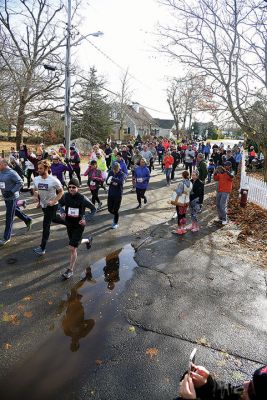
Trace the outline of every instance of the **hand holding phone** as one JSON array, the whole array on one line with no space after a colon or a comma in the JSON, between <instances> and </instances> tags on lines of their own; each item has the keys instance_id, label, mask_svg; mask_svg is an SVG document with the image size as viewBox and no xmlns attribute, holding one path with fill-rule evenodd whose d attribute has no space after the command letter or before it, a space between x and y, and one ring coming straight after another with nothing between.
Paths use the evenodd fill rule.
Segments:
<instances>
[{"instance_id":1,"label":"hand holding phone","mask_svg":"<svg viewBox=\"0 0 267 400\"><path fill-rule=\"evenodd\" d=\"M190 355L189 359L188 370L188 374L190 377L190 373L192 370L192 364L196 363L195 362L195 359L197 348L194 348Z\"/></svg>"}]
</instances>

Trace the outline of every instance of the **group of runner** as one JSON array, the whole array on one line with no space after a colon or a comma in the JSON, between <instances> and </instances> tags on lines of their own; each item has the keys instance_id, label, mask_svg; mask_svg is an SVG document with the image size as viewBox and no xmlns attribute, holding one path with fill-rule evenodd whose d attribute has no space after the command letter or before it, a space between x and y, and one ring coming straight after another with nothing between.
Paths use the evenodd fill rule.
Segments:
<instances>
[{"instance_id":1,"label":"group of runner","mask_svg":"<svg viewBox=\"0 0 267 400\"><path fill-rule=\"evenodd\" d=\"M62 275L66 280L72 276L77 257L77 249L80 243L85 243L87 248L91 248L92 236L82 238L86 224L85 210L90 209L92 216L103 207L102 203L99 198L99 192L101 188L108 193L107 200L107 206L109 213L113 215L111 228L116 230L119 226L119 214L123 193L123 187L130 173L131 175L132 191L136 191L137 205L135 209L139 209L148 202L146 194L152 171L157 161L162 170L166 175L166 181L168 186L174 181L176 167L182 163L185 170L182 174L183 179L176 188L175 197L170 203L176 205L178 228L173 233L186 234L186 213L189 205L193 224L189 229L193 232L199 231L198 216L204 199L204 184L207 177L209 183L213 175L215 180L221 180L222 173L215 168L220 167L225 171L224 165L228 162L228 169L232 170L234 163L238 164L242 160L237 157L240 152L240 147L234 148L234 155L231 149L224 149L224 145L213 145L212 149L208 143L204 144L188 143L184 142L178 145L173 141L165 140L146 143L129 144L118 147L107 144L103 146L95 144L88 156L88 167L83 173L87 178L87 185L91 196L91 200L79 192L79 188L82 184L81 177L81 157L74 143L70 146L70 157L66 158L66 148L62 145L56 150L46 151L43 145L38 146L35 152L31 149L21 144L19 154L12 150L9 159L0 159L0 187L6 206L6 224L3 238L0 242L1 247L7 244L11 239L14 215L24 221L28 230L31 229L32 219L22 212L20 207L25 206L25 202L19 200L20 191L31 191L37 202L37 207L41 207L43 212L43 230L39 247L32 249L39 256L44 256L50 233L51 222L65 225L69 239L70 255L70 265ZM223 196L223 202L217 204L219 216L225 225L228 196ZM23 181L24 175L27 179L27 187L23 187ZM208 166L204 160L212 156ZM206 157L207 148L210 156ZM67 184L66 177L67 173L69 179ZM64 186L67 190L64 194Z\"/></svg>"}]
</instances>

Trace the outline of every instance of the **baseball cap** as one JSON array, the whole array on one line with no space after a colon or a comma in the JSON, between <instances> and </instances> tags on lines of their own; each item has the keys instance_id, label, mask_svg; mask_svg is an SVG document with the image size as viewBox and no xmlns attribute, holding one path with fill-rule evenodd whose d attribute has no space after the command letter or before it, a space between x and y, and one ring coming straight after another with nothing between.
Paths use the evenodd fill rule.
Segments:
<instances>
[{"instance_id":1,"label":"baseball cap","mask_svg":"<svg viewBox=\"0 0 267 400\"><path fill-rule=\"evenodd\" d=\"M72 185L78 187L79 187L80 183L79 185L79 182L77 178L71 178L68 184L68 186Z\"/></svg>"}]
</instances>

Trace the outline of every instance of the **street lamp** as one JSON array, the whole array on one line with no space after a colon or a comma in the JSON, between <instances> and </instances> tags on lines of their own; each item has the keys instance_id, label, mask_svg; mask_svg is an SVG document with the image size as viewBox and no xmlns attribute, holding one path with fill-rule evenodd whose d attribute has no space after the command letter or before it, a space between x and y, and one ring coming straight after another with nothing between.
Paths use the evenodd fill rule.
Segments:
<instances>
[{"instance_id":1,"label":"street lamp","mask_svg":"<svg viewBox=\"0 0 267 400\"><path fill-rule=\"evenodd\" d=\"M70 51L71 29L71 0L68 0L68 12L67 35L66 50L65 73L65 113L64 111L65 116L64 135L67 154L68 159L70 155L71 126L71 116L70 109L71 89L70 68L71 56ZM99 31L81 37L86 38L87 36L91 36L98 37L103 35L103 32Z\"/></svg>"}]
</instances>

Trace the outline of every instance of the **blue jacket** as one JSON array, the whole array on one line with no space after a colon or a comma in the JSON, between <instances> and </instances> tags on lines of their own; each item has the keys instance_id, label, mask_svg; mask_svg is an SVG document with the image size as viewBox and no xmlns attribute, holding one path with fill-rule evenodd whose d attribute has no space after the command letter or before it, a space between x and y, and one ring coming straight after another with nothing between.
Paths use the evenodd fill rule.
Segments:
<instances>
[{"instance_id":1,"label":"blue jacket","mask_svg":"<svg viewBox=\"0 0 267 400\"><path fill-rule=\"evenodd\" d=\"M137 189L147 189L150 177L150 173L148 168L145 165L144 167L138 166L134 171L134 175L136 183L136 185L135 185Z\"/></svg>"},{"instance_id":2,"label":"blue jacket","mask_svg":"<svg viewBox=\"0 0 267 400\"><path fill-rule=\"evenodd\" d=\"M240 163L242 159L242 153L240 152L241 153L236 153L234 156L235 161L236 163Z\"/></svg>"},{"instance_id":3,"label":"blue jacket","mask_svg":"<svg viewBox=\"0 0 267 400\"><path fill-rule=\"evenodd\" d=\"M109 186L108 197L121 197L123 192L123 185L125 177L123 172L120 169L116 175L114 174L113 170L110 170L108 174L107 180L108 182L109 177L112 177L112 179Z\"/></svg>"},{"instance_id":4,"label":"blue jacket","mask_svg":"<svg viewBox=\"0 0 267 400\"><path fill-rule=\"evenodd\" d=\"M0 189L2 193L4 200L14 200L18 198L20 189L23 187L23 182L20 176L14 170L9 167L6 168L0 172Z\"/></svg>"},{"instance_id":5,"label":"blue jacket","mask_svg":"<svg viewBox=\"0 0 267 400\"><path fill-rule=\"evenodd\" d=\"M209 145L205 145L203 149L204 154L205 153L208 153L209 155L211 147Z\"/></svg>"},{"instance_id":6,"label":"blue jacket","mask_svg":"<svg viewBox=\"0 0 267 400\"><path fill-rule=\"evenodd\" d=\"M128 175L128 171L127 167L123 158L122 158L120 162L116 160L114 162L113 160L112 167L111 167L112 169L115 163L119 163L120 165L121 171L122 171L124 175L124 178L125 180Z\"/></svg>"}]
</instances>

